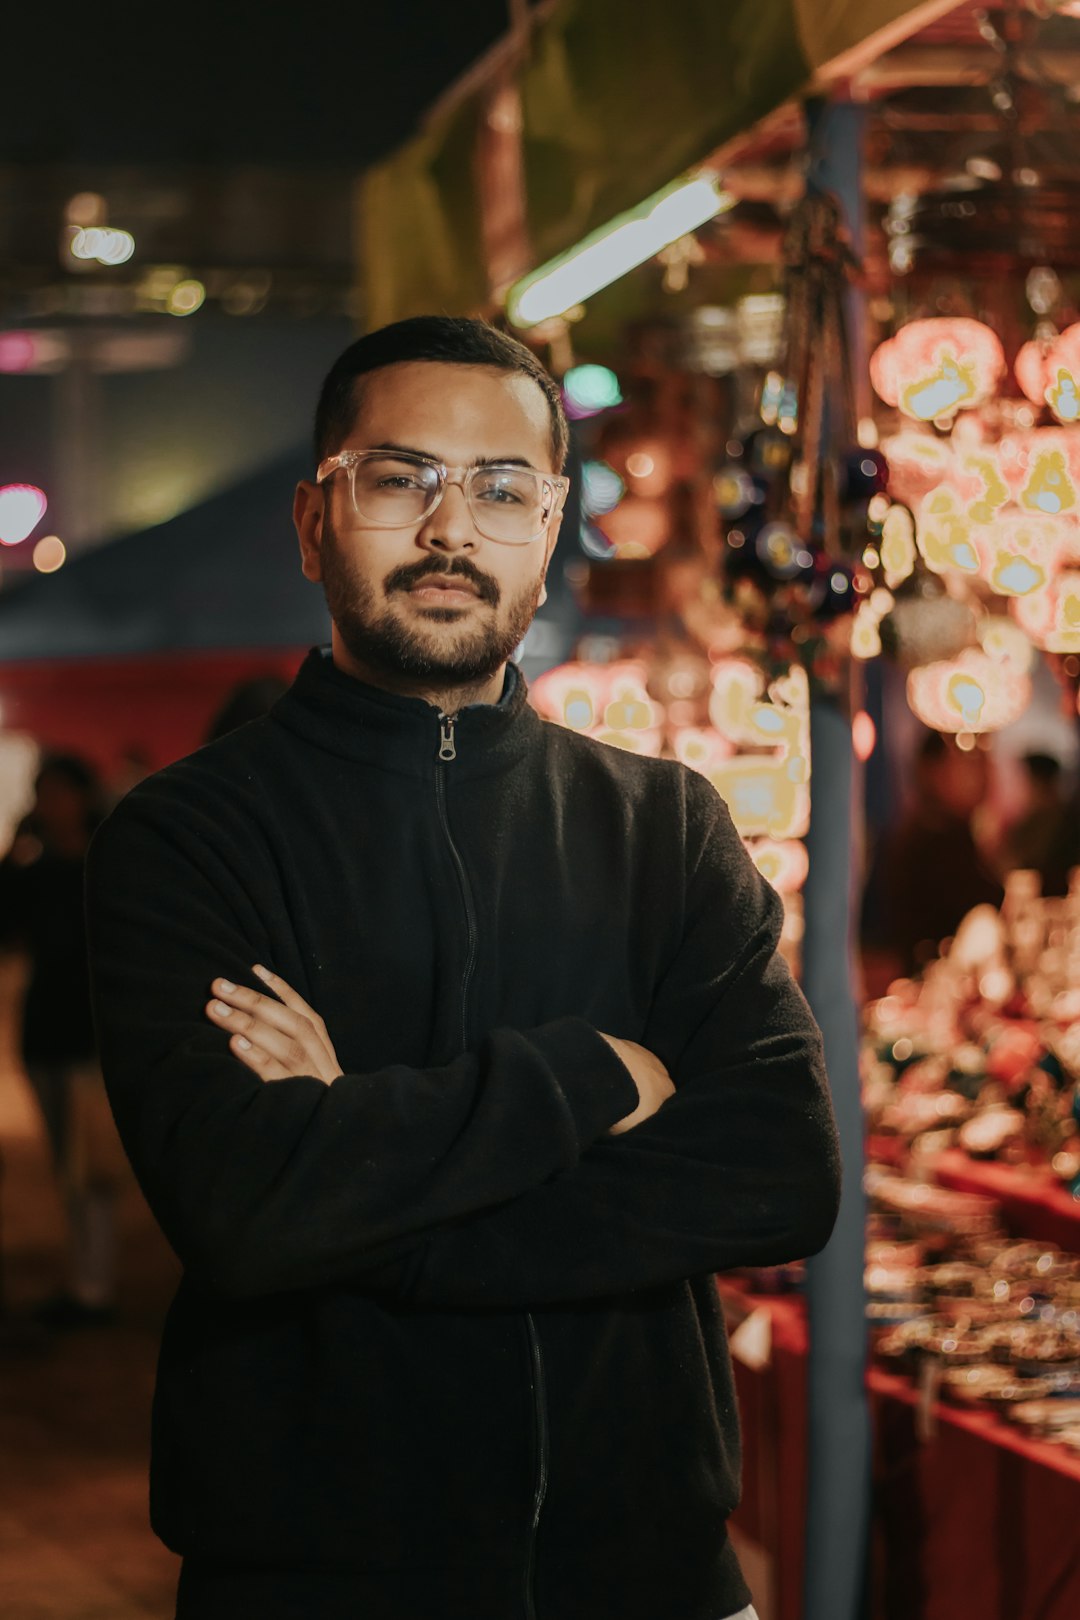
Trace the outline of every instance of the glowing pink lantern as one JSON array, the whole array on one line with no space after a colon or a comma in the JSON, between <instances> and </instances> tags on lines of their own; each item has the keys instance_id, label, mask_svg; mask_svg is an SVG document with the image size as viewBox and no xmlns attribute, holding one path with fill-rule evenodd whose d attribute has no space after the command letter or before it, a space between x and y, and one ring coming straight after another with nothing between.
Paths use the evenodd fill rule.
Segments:
<instances>
[{"instance_id":1,"label":"glowing pink lantern","mask_svg":"<svg viewBox=\"0 0 1080 1620\"><path fill-rule=\"evenodd\" d=\"M1017 380L1028 399L1039 408L1047 404L1059 422L1070 425L1080 421L1080 323L1075 323L1049 342L1034 340L1023 345L1017 356L1014 368Z\"/></svg>"},{"instance_id":2,"label":"glowing pink lantern","mask_svg":"<svg viewBox=\"0 0 1080 1620\"><path fill-rule=\"evenodd\" d=\"M1048 651L1060 654L1080 654L1080 569L1065 568L1056 575L1045 589L1010 601L1010 607L1018 622L1036 644Z\"/></svg>"},{"instance_id":3,"label":"glowing pink lantern","mask_svg":"<svg viewBox=\"0 0 1080 1620\"><path fill-rule=\"evenodd\" d=\"M747 846L756 867L775 889L782 894L792 894L802 888L809 870L809 858L804 843L794 840L779 841L764 838L750 841Z\"/></svg>"},{"instance_id":4,"label":"glowing pink lantern","mask_svg":"<svg viewBox=\"0 0 1080 1620\"><path fill-rule=\"evenodd\" d=\"M950 479L954 471L954 453L949 440L935 436L931 431L905 427L898 433L882 441L881 449L888 462L890 491L895 499L912 509L931 491Z\"/></svg>"},{"instance_id":5,"label":"glowing pink lantern","mask_svg":"<svg viewBox=\"0 0 1080 1620\"><path fill-rule=\"evenodd\" d=\"M925 422L951 418L957 411L974 408L993 395L1005 366L1004 353L996 334L981 322L961 317L945 317L911 322L875 351L870 367L871 382L883 400L911 418Z\"/></svg>"},{"instance_id":6,"label":"glowing pink lantern","mask_svg":"<svg viewBox=\"0 0 1080 1620\"><path fill-rule=\"evenodd\" d=\"M1014 364L1014 374L1023 393L1032 404L1041 407L1045 402L1045 392L1047 384L1047 359L1051 346L1049 342L1033 338L1023 344L1017 354Z\"/></svg>"},{"instance_id":7,"label":"glowing pink lantern","mask_svg":"<svg viewBox=\"0 0 1080 1620\"><path fill-rule=\"evenodd\" d=\"M871 356L869 363L869 374L872 385L879 396L888 404L895 406L898 398L900 383L896 365L895 338L890 338L881 343Z\"/></svg>"},{"instance_id":8,"label":"glowing pink lantern","mask_svg":"<svg viewBox=\"0 0 1080 1620\"><path fill-rule=\"evenodd\" d=\"M664 711L646 692L647 668L640 660L625 660L603 665L572 661L543 673L530 686L530 700L544 717L626 751L656 756L662 747Z\"/></svg>"},{"instance_id":9,"label":"glowing pink lantern","mask_svg":"<svg viewBox=\"0 0 1080 1620\"><path fill-rule=\"evenodd\" d=\"M48 503L44 492L35 486L23 484L15 484L0 487L0 544L10 546L18 545L30 535L45 513Z\"/></svg>"},{"instance_id":10,"label":"glowing pink lantern","mask_svg":"<svg viewBox=\"0 0 1080 1620\"><path fill-rule=\"evenodd\" d=\"M977 649L967 648L955 658L918 667L909 674L907 688L908 701L915 715L933 730L953 733L965 732L978 733L1000 729L1018 719L1031 701L1031 683L1028 677Z\"/></svg>"}]
</instances>

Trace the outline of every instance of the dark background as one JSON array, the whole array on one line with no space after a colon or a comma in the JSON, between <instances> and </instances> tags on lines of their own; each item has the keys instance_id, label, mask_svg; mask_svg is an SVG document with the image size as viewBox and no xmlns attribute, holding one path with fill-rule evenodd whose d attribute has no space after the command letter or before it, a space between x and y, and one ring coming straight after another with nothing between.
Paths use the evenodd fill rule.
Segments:
<instances>
[{"instance_id":1,"label":"dark background","mask_svg":"<svg viewBox=\"0 0 1080 1620\"><path fill-rule=\"evenodd\" d=\"M152 163L370 164L407 138L423 109L509 27L507 0L387 0L381 5L223 5L219 7L145 2L139 6L70 6L55 14L26 2L6 9L3 33L4 78L0 107L0 163Z\"/></svg>"}]
</instances>

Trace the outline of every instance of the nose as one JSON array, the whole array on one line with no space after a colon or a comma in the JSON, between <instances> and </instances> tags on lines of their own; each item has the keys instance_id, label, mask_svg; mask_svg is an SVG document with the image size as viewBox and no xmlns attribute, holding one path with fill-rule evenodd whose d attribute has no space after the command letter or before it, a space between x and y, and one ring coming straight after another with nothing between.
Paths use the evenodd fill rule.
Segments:
<instances>
[{"instance_id":1,"label":"nose","mask_svg":"<svg viewBox=\"0 0 1080 1620\"><path fill-rule=\"evenodd\" d=\"M480 537L473 521L461 483L448 481L439 504L423 523L416 537L418 545L430 550L449 553L476 549L480 543Z\"/></svg>"}]
</instances>

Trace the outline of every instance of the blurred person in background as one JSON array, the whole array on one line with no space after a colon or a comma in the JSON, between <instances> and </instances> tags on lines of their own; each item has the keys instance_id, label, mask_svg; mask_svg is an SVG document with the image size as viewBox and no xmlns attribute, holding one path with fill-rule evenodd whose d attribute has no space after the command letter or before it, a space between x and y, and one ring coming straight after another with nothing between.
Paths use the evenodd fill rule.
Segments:
<instances>
[{"instance_id":1,"label":"blurred person in background","mask_svg":"<svg viewBox=\"0 0 1080 1620\"><path fill-rule=\"evenodd\" d=\"M723 802L703 777L675 762L636 757L540 720L512 657L541 603L561 517L568 430L557 385L529 349L480 322L431 316L366 334L340 356L325 382L316 417L316 477L298 485L294 510L304 576L323 585L333 628L271 710L142 782L100 828L89 855L87 895L94 999L106 1078L121 1135L151 1207L186 1268L166 1324L155 1402L153 1527L181 1558L178 1620L498 1620L539 1614L565 1620L751 1620L750 1596L725 1525L739 1495L739 1424L715 1270L801 1257L827 1242L838 1205L839 1160L818 1028L777 949L784 907L749 858Z\"/></svg>"},{"instance_id":2,"label":"blurred person in background","mask_svg":"<svg viewBox=\"0 0 1080 1620\"><path fill-rule=\"evenodd\" d=\"M1005 873L1019 869L1033 870L1039 873L1044 895L1059 896L1067 894L1069 869L1080 861L1080 833L1077 804L1067 799L1063 787L1061 763L1055 756L1040 752L1030 752L1021 759L1024 774L1025 802L1019 813L1004 830L999 857L1001 869Z\"/></svg>"},{"instance_id":3,"label":"blurred person in background","mask_svg":"<svg viewBox=\"0 0 1080 1620\"><path fill-rule=\"evenodd\" d=\"M209 723L205 740L211 742L266 714L288 689L288 682L277 673L269 673L242 680L230 689Z\"/></svg>"},{"instance_id":4,"label":"blurred person in background","mask_svg":"<svg viewBox=\"0 0 1080 1620\"><path fill-rule=\"evenodd\" d=\"M894 978L916 974L937 956L942 939L952 936L964 916L978 903L1000 904L1004 892L976 838L976 814L986 803L990 786L991 760L982 748L960 749L952 738L928 731L920 741L914 761L911 802L897 824L884 834L875 851L864 891L862 921L863 965L866 995L881 996Z\"/></svg>"},{"instance_id":5,"label":"blurred person in background","mask_svg":"<svg viewBox=\"0 0 1080 1620\"><path fill-rule=\"evenodd\" d=\"M113 1317L115 1281L115 1192L123 1161L97 1061L90 1000L83 895L85 857L92 833L104 816L104 789L92 765L75 755L46 755L36 775L33 806L18 827L11 847L0 865L0 950L24 958L27 976L21 1019L21 1056L40 1110L69 1225L70 1257L66 1285L33 1313L44 1324L60 1329L104 1324Z\"/></svg>"}]
</instances>

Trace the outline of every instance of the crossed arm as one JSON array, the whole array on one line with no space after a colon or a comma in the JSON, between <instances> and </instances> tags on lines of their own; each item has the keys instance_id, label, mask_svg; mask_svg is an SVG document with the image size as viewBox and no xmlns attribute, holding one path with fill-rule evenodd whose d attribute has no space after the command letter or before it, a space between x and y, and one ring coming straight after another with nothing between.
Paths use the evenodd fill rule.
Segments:
<instances>
[{"instance_id":1,"label":"crossed arm","mask_svg":"<svg viewBox=\"0 0 1080 1620\"><path fill-rule=\"evenodd\" d=\"M219 977L210 986L215 993L203 1010L213 1025L229 1032L229 1045L236 1057L265 1083L309 1074L328 1086L343 1074L324 1020L292 987L261 964L253 964L251 972L267 986L268 995ZM638 1092L638 1106L608 1129L612 1135L621 1134L649 1118L676 1089L662 1061L640 1044L599 1032L628 1070Z\"/></svg>"},{"instance_id":2,"label":"crossed arm","mask_svg":"<svg viewBox=\"0 0 1080 1620\"><path fill-rule=\"evenodd\" d=\"M258 992L239 983L274 956L262 920L219 845L224 806L205 821L139 800L99 831L88 864L87 900L95 1010L103 1069L120 1134L153 1212L194 1279L237 1298L330 1285L384 1292L398 1300L451 1308L570 1301L643 1288L737 1265L767 1263L815 1252L829 1237L838 1199L839 1163L818 1031L777 950L779 899L754 870L718 797L701 781L696 800L682 944L657 992L638 1047L569 1016L531 1030L492 1029L477 1048L436 1069L393 1064L371 1073L342 1073L326 1026L290 985L271 975ZM200 983L214 996L203 1009L191 993Z\"/></svg>"}]
</instances>

